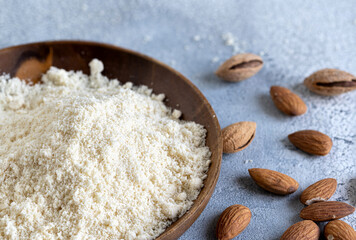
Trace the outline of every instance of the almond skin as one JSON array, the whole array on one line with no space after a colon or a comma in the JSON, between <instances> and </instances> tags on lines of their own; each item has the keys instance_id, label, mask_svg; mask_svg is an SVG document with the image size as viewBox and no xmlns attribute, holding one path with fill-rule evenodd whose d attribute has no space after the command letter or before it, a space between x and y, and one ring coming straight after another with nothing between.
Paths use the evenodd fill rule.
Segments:
<instances>
[{"instance_id":1,"label":"almond skin","mask_svg":"<svg viewBox=\"0 0 356 240\"><path fill-rule=\"evenodd\" d=\"M284 233L280 239L281 240L318 240L320 235L320 230L318 226L312 221L308 220L304 220L297 223L288 228Z\"/></svg>"},{"instance_id":2,"label":"almond skin","mask_svg":"<svg viewBox=\"0 0 356 240\"><path fill-rule=\"evenodd\" d=\"M276 107L282 112L288 115L293 116L297 116L306 113L307 109L307 107L303 100L297 95L286 88L278 86L272 86L270 89L270 94L273 101Z\"/></svg>"},{"instance_id":3,"label":"almond skin","mask_svg":"<svg viewBox=\"0 0 356 240\"><path fill-rule=\"evenodd\" d=\"M298 131L289 135L288 138L293 145L294 145L301 150L310 154L317 155L325 156L329 153L331 149L333 144L331 138L328 136L318 131L312 130L301 130L303 131Z\"/></svg>"},{"instance_id":4,"label":"almond skin","mask_svg":"<svg viewBox=\"0 0 356 240\"><path fill-rule=\"evenodd\" d=\"M320 95L331 96L338 95L347 92L351 91L356 90L356 77L349 73L336 69L322 69L312 74L304 80L304 85L309 88L309 90Z\"/></svg>"},{"instance_id":5,"label":"almond skin","mask_svg":"<svg viewBox=\"0 0 356 240\"><path fill-rule=\"evenodd\" d=\"M246 207L242 205L232 205L223 211L223 213L221 214L217 224L217 238L220 240L228 240L233 238L240 234L248 225L251 219L251 211Z\"/></svg>"},{"instance_id":6,"label":"almond skin","mask_svg":"<svg viewBox=\"0 0 356 240\"><path fill-rule=\"evenodd\" d=\"M353 213L355 210L355 208L347 204L347 203L335 201L328 201L324 202L320 202L314 203L306 207L300 212L300 217L303 219L308 220L319 221L317 222L324 221L328 221L337 219L342 218Z\"/></svg>"},{"instance_id":7,"label":"almond skin","mask_svg":"<svg viewBox=\"0 0 356 240\"><path fill-rule=\"evenodd\" d=\"M53 63L53 49L54 48L50 47L46 50L40 51L38 56L31 55L35 53L32 53L22 61L18 63L22 63L17 68L15 76L29 83L34 84L35 84L41 81L41 76L42 78L43 73L47 72L52 65ZM44 59L42 60L39 59Z\"/></svg>"},{"instance_id":8,"label":"almond skin","mask_svg":"<svg viewBox=\"0 0 356 240\"><path fill-rule=\"evenodd\" d=\"M244 149L250 144L253 139L255 135L256 128L256 124L255 122L243 121L245 122L241 122L235 123L226 127L222 130L223 146L223 152L226 153L234 153L240 151Z\"/></svg>"},{"instance_id":9,"label":"almond skin","mask_svg":"<svg viewBox=\"0 0 356 240\"><path fill-rule=\"evenodd\" d=\"M242 54L238 54L232 57L226 61L219 67L215 73L217 76L227 81L236 82L244 80L251 77L261 70L262 66L263 66L263 62L262 58L254 54L248 53L244 53Z\"/></svg>"},{"instance_id":10,"label":"almond skin","mask_svg":"<svg viewBox=\"0 0 356 240\"><path fill-rule=\"evenodd\" d=\"M302 192L300 199L301 202L306 205L309 205L315 202L322 201L327 201L335 192L337 187L337 183L336 179L332 178L327 178L319 181L311 185Z\"/></svg>"},{"instance_id":11,"label":"almond skin","mask_svg":"<svg viewBox=\"0 0 356 240\"><path fill-rule=\"evenodd\" d=\"M335 221L331 221L325 226L324 231L324 235L327 240L355 240L356 238L356 232L350 225L345 222L341 220L333 220Z\"/></svg>"},{"instance_id":12,"label":"almond skin","mask_svg":"<svg viewBox=\"0 0 356 240\"><path fill-rule=\"evenodd\" d=\"M280 195L285 195L290 194L294 192L298 189L299 185L297 181L287 175L283 174L279 172L267 169L257 168L253 168L248 170L250 175L252 178L256 183L258 185L264 189L273 193Z\"/></svg>"}]
</instances>

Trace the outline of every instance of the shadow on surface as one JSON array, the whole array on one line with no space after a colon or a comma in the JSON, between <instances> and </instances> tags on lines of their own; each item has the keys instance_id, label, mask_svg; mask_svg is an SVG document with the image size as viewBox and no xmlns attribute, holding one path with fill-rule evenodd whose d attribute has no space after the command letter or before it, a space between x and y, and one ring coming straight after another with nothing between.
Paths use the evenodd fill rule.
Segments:
<instances>
[{"instance_id":1,"label":"shadow on surface","mask_svg":"<svg viewBox=\"0 0 356 240\"><path fill-rule=\"evenodd\" d=\"M320 230L320 235L319 240L327 240L324 236L324 228L327 223L328 222L315 222L319 227L321 231Z\"/></svg>"},{"instance_id":2,"label":"shadow on surface","mask_svg":"<svg viewBox=\"0 0 356 240\"><path fill-rule=\"evenodd\" d=\"M253 193L257 191L258 191L256 187L259 187L257 186L253 186L256 185L250 176L241 176L236 178L236 181L240 189L245 189Z\"/></svg>"},{"instance_id":3,"label":"shadow on surface","mask_svg":"<svg viewBox=\"0 0 356 240\"><path fill-rule=\"evenodd\" d=\"M288 137L286 137L280 140L280 141L284 146L287 149L291 151L295 152L295 154L299 154L300 155L304 158L307 158L312 160L316 159L323 158L323 156L312 155L301 150L296 147L289 141ZM287 134L291 134L293 132L291 132Z\"/></svg>"},{"instance_id":4,"label":"shadow on surface","mask_svg":"<svg viewBox=\"0 0 356 240\"><path fill-rule=\"evenodd\" d=\"M287 116L279 111L275 106L269 94L265 93L267 94L260 94L258 97L258 102L261 108L266 114L275 119L277 119L282 120L287 118L289 116Z\"/></svg>"},{"instance_id":5,"label":"shadow on surface","mask_svg":"<svg viewBox=\"0 0 356 240\"><path fill-rule=\"evenodd\" d=\"M288 137L286 137L280 140L282 144L283 144L285 148L292 151L299 152L300 150L295 147L289 140Z\"/></svg>"},{"instance_id":6,"label":"shadow on surface","mask_svg":"<svg viewBox=\"0 0 356 240\"><path fill-rule=\"evenodd\" d=\"M347 187L347 191L349 203L353 206L355 206L356 204L356 179L354 179L356 178L352 179L348 182Z\"/></svg>"},{"instance_id":7,"label":"shadow on surface","mask_svg":"<svg viewBox=\"0 0 356 240\"><path fill-rule=\"evenodd\" d=\"M218 213L213 216L215 217L212 217L210 222L209 223L208 230L206 235L209 236L207 239L212 240L218 239L216 237L216 228L219 217L221 213Z\"/></svg>"},{"instance_id":8,"label":"shadow on surface","mask_svg":"<svg viewBox=\"0 0 356 240\"><path fill-rule=\"evenodd\" d=\"M299 82L301 83L294 84L293 86L290 90L292 91L301 97L302 97L308 94L313 93L311 91L307 89L307 87L302 83L304 82ZM315 95L317 95L316 93Z\"/></svg>"},{"instance_id":9,"label":"shadow on surface","mask_svg":"<svg viewBox=\"0 0 356 240\"><path fill-rule=\"evenodd\" d=\"M293 193L290 195L290 199L288 199L288 204L290 211L296 212L295 213L291 219L291 222L293 222L293 224L303 220L299 216L300 211L304 208L304 205L300 202L299 198L301 193L297 192L298 193Z\"/></svg>"},{"instance_id":10,"label":"shadow on surface","mask_svg":"<svg viewBox=\"0 0 356 240\"><path fill-rule=\"evenodd\" d=\"M203 82L204 86L209 89L211 88L224 87L228 87L237 86L242 83L240 82L231 82L225 81L222 79L216 76L214 72L210 72L205 74L201 77L204 81Z\"/></svg>"},{"instance_id":11,"label":"shadow on surface","mask_svg":"<svg viewBox=\"0 0 356 240\"><path fill-rule=\"evenodd\" d=\"M284 196L279 195L271 193L266 190L265 190L257 185L250 176L241 176L243 177L238 177L237 176L236 181L240 189L242 189L246 190L252 194L252 195L257 194L263 195L271 197L278 197L283 198Z\"/></svg>"}]
</instances>

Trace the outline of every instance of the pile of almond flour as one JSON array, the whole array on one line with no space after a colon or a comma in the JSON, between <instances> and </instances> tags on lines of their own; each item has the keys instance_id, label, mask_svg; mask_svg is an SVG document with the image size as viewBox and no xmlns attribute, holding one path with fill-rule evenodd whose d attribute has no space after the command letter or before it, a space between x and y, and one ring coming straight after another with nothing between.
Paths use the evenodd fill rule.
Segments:
<instances>
[{"instance_id":1,"label":"pile of almond flour","mask_svg":"<svg viewBox=\"0 0 356 240\"><path fill-rule=\"evenodd\" d=\"M0 239L154 239L169 225L189 209L201 190L210 162L210 151L205 145L206 130L199 124L178 120L180 112L166 107L163 102L164 94L155 95L146 86L134 87L130 82L122 85L116 80L109 80L100 74L104 65L96 59L90 63L91 72L90 77L80 72L66 71L52 67L42 78L43 84L30 86L16 78L12 79L5 75L0 77Z\"/></svg>"}]
</instances>

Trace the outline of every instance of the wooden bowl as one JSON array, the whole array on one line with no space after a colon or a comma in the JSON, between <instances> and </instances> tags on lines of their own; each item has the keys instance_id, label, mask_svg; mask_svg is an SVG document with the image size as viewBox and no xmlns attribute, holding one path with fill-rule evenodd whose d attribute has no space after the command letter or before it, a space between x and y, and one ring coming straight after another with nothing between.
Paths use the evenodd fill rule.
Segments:
<instances>
[{"instance_id":1,"label":"wooden bowl","mask_svg":"<svg viewBox=\"0 0 356 240\"><path fill-rule=\"evenodd\" d=\"M39 81L41 74L47 71L51 65L68 70L81 70L88 75L89 71L88 63L94 58L101 60L104 64L104 68L103 74L110 78L117 78L121 82L131 81L136 85L146 85L151 88L156 93L164 93L166 96L165 104L170 107L181 110L183 114L182 119L196 122L203 125L207 130L207 136L206 143L212 153L211 160L212 162L207 177L204 182L204 187L190 210L186 213L163 232L157 239L176 239L184 233L193 223L201 213L207 204L213 192L219 176L222 153L222 143L219 123L212 108L206 99L202 94L191 82L178 72L164 64L156 60L146 56L129 50L106 44L92 42L74 41L51 41L15 46L0 50L0 72L10 73L11 77L16 76L24 80L30 79L34 82Z\"/></svg>"}]
</instances>

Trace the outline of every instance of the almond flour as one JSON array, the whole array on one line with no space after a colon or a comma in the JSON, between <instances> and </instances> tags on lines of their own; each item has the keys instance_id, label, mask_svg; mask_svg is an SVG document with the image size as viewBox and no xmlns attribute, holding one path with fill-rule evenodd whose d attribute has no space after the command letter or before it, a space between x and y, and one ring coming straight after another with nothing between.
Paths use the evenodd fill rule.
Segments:
<instances>
[{"instance_id":1,"label":"almond flour","mask_svg":"<svg viewBox=\"0 0 356 240\"><path fill-rule=\"evenodd\" d=\"M42 78L43 83L31 86L16 78L12 79L5 75L0 77L0 239L152 239L158 236L174 221L185 213L191 206L201 190L210 162L210 151L205 145L206 130L199 124L179 120L180 112L166 107L163 102L164 94L155 94L145 86L135 87L132 83L120 84L118 80L110 80L101 75L103 64L95 59L90 63L91 73L89 77L81 72L66 71L52 67Z\"/></svg>"}]
</instances>

